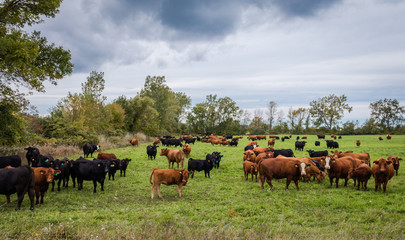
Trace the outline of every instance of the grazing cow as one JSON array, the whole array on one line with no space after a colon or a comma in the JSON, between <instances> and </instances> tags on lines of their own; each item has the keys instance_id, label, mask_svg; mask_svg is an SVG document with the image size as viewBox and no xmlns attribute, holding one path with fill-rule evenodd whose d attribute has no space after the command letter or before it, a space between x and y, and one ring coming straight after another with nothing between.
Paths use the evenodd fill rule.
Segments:
<instances>
[{"instance_id":1,"label":"grazing cow","mask_svg":"<svg viewBox=\"0 0 405 240\"><path fill-rule=\"evenodd\" d=\"M180 140L178 139L167 139L166 144L166 146L173 146L177 147L178 146L182 147L183 146Z\"/></svg>"},{"instance_id":2,"label":"grazing cow","mask_svg":"<svg viewBox=\"0 0 405 240\"><path fill-rule=\"evenodd\" d=\"M171 149L163 148L161 151L160 156L166 156L168 160L169 166L170 169L170 163L172 163L172 168L174 168L174 164L176 161L177 165L177 168L179 168L179 163L181 163L181 168L183 168L184 160L184 152L180 150L175 149Z\"/></svg>"},{"instance_id":3,"label":"grazing cow","mask_svg":"<svg viewBox=\"0 0 405 240\"><path fill-rule=\"evenodd\" d=\"M53 192L54 190L55 182L58 181L58 191L60 191L60 186L63 180L63 187L68 187L69 178L70 172L70 163L69 159L65 158L61 160L57 159L54 162L54 167L53 165L54 170L60 170L60 174L56 173L55 173L54 177L54 181L52 181L52 187L51 191Z\"/></svg>"},{"instance_id":4,"label":"grazing cow","mask_svg":"<svg viewBox=\"0 0 405 240\"><path fill-rule=\"evenodd\" d=\"M190 158L188 162L188 170L191 174L191 178L193 178L195 170L196 171L200 172L200 171L204 170L205 176L206 178L208 173L208 178L210 178L210 171L213 169L214 165L214 161L211 159L202 160L194 159Z\"/></svg>"},{"instance_id":5,"label":"grazing cow","mask_svg":"<svg viewBox=\"0 0 405 240\"><path fill-rule=\"evenodd\" d=\"M97 182L99 182L101 186L101 191L104 191L104 183L106 175L108 171L108 167L106 162L105 161L96 159L91 161L83 158L78 158L74 163L74 168L75 176L77 177L78 189L78 190L82 190L83 188L83 181L85 180L89 181L93 181L94 188L93 192L96 193Z\"/></svg>"},{"instance_id":6,"label":"grazing cow","mask_svg":"<svg viewBox=\"0 0 405 240\"><path fill-rule=\"evenodd\" d=\"M384 158L379 158L373 162L372 171L373 176L375 181L375 191L377 192L377 188L381 189L381 183L383 186L383 191L385 194L386 190L386 187L389 180L393 177L395 173L393 165L391 160L387 160Z\"/></svg>"},{"instance_id":7,"label":"grazing cow","mask_svg":"<svg viewBox=\"0 0 405 240\"><path fill-rule=\"evenodd\" d=\"M315 141L315 146L320 146L320 142L319 141Z\"/></svg>"},{"instance_id":8,"label":"grazing cow","mask_svg":"<svg viewBox=\"0 0 405 240\"><path fill-rule=\"evenodd\" d=\"M37 205L42 204L44 203L44 199L43 201L44 196L48 189L49 185L50 182L51 184L54 180L54 176L55 174L59 174L62 172L59 170L54 170L53 168L35 167L32 169L34 170L35 178L35 189L36 203ZM40 196L41 200L39 201Z\"/></svg>"},{"instance_id":9,"label":"grazing cow","mask_svg":"<svg viewBox=\"0 0 405 240\"><path fill-rule=\"evenodd\" d=\"M356 140L356 146L360 146L361 144L360 140Z\"/></svg>"},{"instance_id":10,"label":"grazing cow","mask_svg":"<svg viewBox=\"0 0 405 240\"><path fill-rule=\"evenodd\" d=\"M253 150L248 150L244 152L243 160L245 161L249 161L254 162L256 161L256 155Z\"/></svg>"},{"instance_id":11,"label":"grazing cow","mask_svg":"<svg viewBox=\"0 0 405 240\"><path fill-rule=\"evenodd\" d=\"M302 176L303 180L310 182L310 178L312 177L316 178L319 182L322 182L324 180L326 173L319 168L312 159L308 158L296 158L300 161L306 164L306 175Z\"/></svg>"},{"instance_id":12,"label":"grazing cow","mask_svg":"<svg viewBox=\"0 0 405 240\"><path fill-rule=\"evenodd\" d=\"M259 135L255 137L257 138L255 139L260 140L267 140L267 137L264 135Z\"/></svg>"},{"instance_id":13,"label":"grazing cow","mask_svg":"<svg viewBox=\"0 0 405 240\"><path fill-rule=\"evenodd\" d=\"M370 157L369 153L361 153L345 152L340 152L336 150L335 151L331 151L331 152L335 158L347 157L351 157L355 159L358 159L367 164L370 166Z\"/></svg>"},{"instance_id":14,"label":"grazing cow","mask_svg":"<svg viewBox=\"0 0 405 240\"><path fill-rule=\"evenodd\" d=\"M280 160L279 158L268 158L263 160L259 163L260 183L261 189L264 189L264 182L266 181L269 185L271 189L275 189L274 188L271 182L272 178L278 179L287 178L286 185L287 190L292 179L294 181L297 190L299 189L298 182L302 175L306 175L305 169L306 165L305 163L302 163L298 160L288 159L284 159Z\"/></svg>"},{"instance_id":15,"label":"grazing cow","mask_svg":"<svg viewBox=\"0 0 405 240\"><path fill-rule=\"evenodd\" d=\"M307 139L307 136L304 136L300 139Z\"/></svg>"},{"instance_id":16,"label":"grazing cow","mask_svg":"<svg viewBox=\"0 0 405 240\"><path fill-rule=\"evenodd\" d=\"M246 182L248 179L249 172L251 175L252 180L253 182L253 177L254 175L257 183L258 166L257 164L249 161L244 161L243 163L244 175Z\"/></svg>"},{"instance_id":17,"label":"grazing cow","mask_svg":"<svg viewBox=\"0 0 405 240\"><path fill-rule=\"evenodd\" d=\"M281 149L277 150L269 150L274 153L274 157L276 158L277 156L281 155L285 157L294 157L294 154L292 150L290 149Z\"/></svg>"},{"instance_id":18,"label":"grazing cow","mask_svg":"<svg viewBox=\"0 0 405 240\"><path fill-rule=\"evenodd\" d=\"M229 145L232 146L233 146L237 147L238 143L237 139L236 141L232 140Z\"/></svg>"},{"instance_id":19,"label":"grazing cow","mask_svg":"<svg viewBox=\"0 0 405 240\"><path fill-rule=\"evenodd\" d=\"M148 159L152 160L152 158L154 159L156 158L157 150L158 147L160 147L155 145L151 146L153 145L148 145L147 147L147 151Z\"/></svg>"},{"instance_id":20,"label":"grazing cow","mask_svg":"<svg viewBox=\"0 0 405 240\"><path fill-rule=\"evenodd\" d=\"M177 184L178 185L179 197L182 198L182 187L186 185L188 181L190 173L189 171L182 169L160 169L154 168L151 174L150 178L150 182L152 185L151 194L151 198L153 201L154 197L154 193L156 189L159 197L159 198L163 198L160 192L160 184L171 185ZM152 181L153 178L153 183Z\"/></svg>"},{"instance_id":21,"label":"grazing cow","mask_svg":"<svg viewBox=\"0 0 405 240\"><path fill-rule=\"evenodd\" d=\"M37 167L39 162L40 153L38 148L36 147L28 147L23 149L27 151L26 156L27 162L29 166Z\"/></svg>"},{"instance_id":22,"label":"grazing cow","mask_svg":"<svg viewBox=\"0 0 405 240\"><path fill-rule=\"evenodd\" d=\"M380 136L379 135L379 140L382 141L384 139Z\"/></svg>"},{"instance_id":23,"label":"grazing cow","mask_svg":"<svg viewBox=\"0 0 405 240\"><path fill-rule=\"evenodd\" d=\"M248 136L247 139L252 141L256 141L257 140L256 136Z\"/></svg>"},{"instance_id":24,"label":"grazing cow","mask_svg":"<svg viewBox=\"0 0 405 240\"><path fill-rule=\"evenodd\" d=\"M324 156L320 157L312 157L311 159L316 161L317 162L321 165L323 169L320 168L321 171L325 171L326 160L325 162L326 157Z\"/></svg>"},{"instance_id":25,"label":"grazing cow","mask_svg":"<svg viewBox=\"0 0 405 240\"><path fill-rule=\"evenodd\" d=\"M389 141L391 139L391 135L389 134L388 133L386 137Z\"/></svg>"},{"instance_id":26,"label":"grazing cow","mask_svg":"<svg viewBox=\"0 0 405 240\"><path fill-rule=\"evenodd\" d=\"M184 138L185 143L188 144L192 143L194 146L196 139L194 138Z\"/></svg>"},{"instance_id":27,"label":"grazing cow","mask_svg":"<svg viewBox=\"0 0 405 240\"><path fill-rule=\"evenodd\" d=\"M269 135L269 138L271 138L275 139L277 137L274 135Z\"/></svg>"},{"instance_id":28,"label":"grazing cow","mask_svg":"<svg viewBox=\"0 0 405 240\"><path fill-rule=\"evenodd\" d=\"M99 145L91 144L84 144L83 149L84 154L84 158L88 158L89 153L90 154L92 158L92 155L95 151L100 149L100 146Z\"/></svg>"},{"instance_id":29,"label":"grazing cow","mask_svg":"<svg viewBox=\"0 0 405 240\"><path fill-rule=\"evenodd\" d=\"M108 179L111 180L111 176L113 181L115 180L115 174L116 172L119 168L120 160L118 159L112 159L108 160L104 160L104 161L107 165L108 169Z\"/></svg>"},{"instance_id":30,"label":"grazing cow","mask_svg":"<svg viewBox=\"0 0 405 240\"><path fill-rule=\"evenodd\" d=\"M399 165L400 165L399 161L403 159L401 158L400 158L390 155L392 156L389 156L387 160L389 160L393 162L394 169L396 172L396 176L398 176Z\"/></svg>"},{"instance_id":31,"label":"grazing cow","mask_svg":"<svg viewBox=\"0 0 405 240\"><path fill-rule=\"evenodd\" d=\"M362 163L356 168L352 170L353 171L349 173L349 178L351 178L355 180L355 183L357 179L357 190L361 189L360 188L360 183L362 187L365 191L367 188L367 183L370 178L372 174L371 167L366 164Z\"/></svg>"},{"instance_id":32,"label":"grazing cow","mask_svg":"<svg viewBox=\"0 0 405 240\"><path fill-rule=\"evenodd\" d=\"M322 165L318 160L312 159L311 160L316 166L320 171L325 171L325 167L323 166Z\"/></svg>"},{"instance_id":33,"label":"grazing cow","mask_svg":"<svg viewBox=\"0 0 405 240\"><path fill-rule=\"evenodd\" d=\"M0 169L0 194L6 195L7 203L10 203L10 195L16 193L17 193L18 199L16 210L19 210L25 194L28 193L31 203L30 209L33 210L34 208L34 203L35 181L35 176L33 171L31 167L26 165L14 168L8 168Z\"/></svg>"},{"instance_id":34,"label":"grazing cow","mask_svg":"<svg viewBox=\"0 0 405 240\"><path fill-rule=\"evenodd\" d=\"M154 140L153 145L155 146L161 143L161 142L158 138Z\"/></svg>"},{"instance_id":35,"label":"grazing cow","mask_svg":"<svg viewBox=\"0 0 405 240\"><path fill-rule=\"evenodd\" d=\"M339 179L344 177L345 181L344 186L347 186L347 183L349 179L349 173L355 168L353 160L351 157L347 157L335 158L329 156L325 158L326 163L325 168L327 169L329 178L330 180L330 186L332 186L333 182L333 178L336 178L336 188L338 188Z\"/></svg>"},{"instance_id":36,"label":"grazing cow","mask_svg":"<svg viewBox=\"0 0 405 240\"><path fill-rule=\"evenodd\" d=\"M21 157L18 155L9 155L11 156L6 156L0 157L0 168L4 168L8 166L14 167L15 168L21 166Z\"/></svg>"},{"instance_id":37,"label":"grazing cow","mask_svg":"<svg viewBox=\"0 0 405 240\"><path fill-rule=\"evenodd\" d=\"M318 139L325 139L325 135L317 135Z\"/></svg>"},{"instance_id":38,"label":"grazing cow","mask_svg":"<svg viewBox=\"0 0 405 240\"><path fill-rule=\"evenodd\" d=\"M187 158L189 157L191 150L191 146L189 144L185 144L184 143L183 148L182 150Z\"/></svg>"},{"instance_id":39,"label":"grazing cow","mask_svg":"<svg viewBox=\"0 0 405 240\"><path fill-rule=\"evenodd\" d=\"M124 178L126 175L126 170L128 165L131 160L132 159L125 158L127 159L123 159L119 161L119 165L120 175L121 177L123 172L124 174Z\"/></svg>"},{"instance_id":40,"label":"grazing cow","mask_svg":"<svg viewBox=\"0 0 405 240\"><path fill-rule=\"evenodd\" d=\"M139 141L136 139L132 139L128 140L131 145L134 146L138 146L139 145Z\"/></svg>"},{"instance_id":41,"label":"grazing cow","mask_svg":"<svg viewBox=\"0 0 405 240\"><path fill-rule=\"evenodd\" d=\"M328 151L324 150L326 151L318 151L308 150L306 151L310 154L309 155L311 158L316 157L328 156Z\"/></svg>"},{"instance_id":42,"label":"grazing cow","mask_svg":"<svg viewBox=\"0 0 405 240\"><path fill-rule=\"evenodd\" d=\"M106 160L117 159L116 155L112 153L100 152L99 154L98 152L97 159L102 160Z\"/></svg>"},{"instance_id":43,"label":"grazing cow","mask_svg":"<svg viewBox=\"0 0 405 240\"><path fill-rule=\"evenodd\" d=\"M275 139L269 139L268 142L268 146L270 146L274 147L275 143Z\"/></svg>"},{"instance_id":44,"label":"grazing cow","mask_svg":"<svg viewBox=\"0 0 405 240\"><path fill-rule=\"evenodd\" d=\"M326 140L327 148L336 149L334 148L339 148L339 146L338 142L336 142L332 140Z\"/></svg>"},{"instance_id":45,"label":"grazing cow","mask_svg":"<svg viewBox=\"0 0 405 240\"><path fill-rule=\"evenodd\" d=\"M305 147L306 141L296 141L295 144L295 150L298 150L303 151L304 147Z\"/></svg>"}]
</instances>

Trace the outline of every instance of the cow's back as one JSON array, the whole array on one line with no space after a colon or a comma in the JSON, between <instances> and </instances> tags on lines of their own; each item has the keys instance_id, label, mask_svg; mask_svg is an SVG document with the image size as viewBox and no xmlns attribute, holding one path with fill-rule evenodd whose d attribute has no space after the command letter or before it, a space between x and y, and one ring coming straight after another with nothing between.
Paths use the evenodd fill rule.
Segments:
<instances>
[{"instance_id":1,"label":"cow's back","mask_svg":"<svg viewBox=\"0 0 405 240\"><path fill-rule=\"evenodd\" d=\"M281 178L285 178L289 176L295 176L299 177L301 175L299 167L300 161L291 159L283 158L268 158L266 159L262 159L260 163L259 164L259 172L264 175L266 176L270 176L273 178L279 179Z\"/></svg>"}]
</instances>

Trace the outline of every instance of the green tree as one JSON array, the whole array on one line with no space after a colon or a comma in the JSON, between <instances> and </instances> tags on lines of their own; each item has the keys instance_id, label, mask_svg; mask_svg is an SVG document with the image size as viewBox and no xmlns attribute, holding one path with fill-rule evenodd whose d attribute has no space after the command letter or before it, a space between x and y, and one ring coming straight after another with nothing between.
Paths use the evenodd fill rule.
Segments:
<instances>
[{"instance_id":1,"label":"green tree","mask_svg":"<svg viewBox=\"0 0 405 240\"><path fill-rule=\"evenodd\" d=\"M399 103L395 98L394 100L390 99L385 99L370 103L369 107L371 110L371 117L375 119L382 131L389 130L387 131L392 131L394 127L403 123L405 119L404 120L405 109L402 105L401 107Z\"/></svg>"},{"instance_id":2,"label":"green tree","mask_svg":"<svg viewBox=\"0 0 405 240\"><path fill-rule=\"evenodd\" d=\"M318 100L310 102L310 107L309 112L311 117L315 118L314 124L318 126L324 125L330 130L338 124L339 120L341 120L344 115L345 110L350 113L353 108L346 103L347 99L346 95L337 96L331 93L331 95L320 98Z\"/></svg>"}]
</instances>

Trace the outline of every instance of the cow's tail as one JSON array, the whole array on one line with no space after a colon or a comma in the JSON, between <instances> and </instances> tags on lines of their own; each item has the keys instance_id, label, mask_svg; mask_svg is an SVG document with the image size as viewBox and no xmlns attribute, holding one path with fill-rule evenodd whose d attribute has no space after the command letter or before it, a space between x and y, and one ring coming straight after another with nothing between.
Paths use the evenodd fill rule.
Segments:
<instances>
[{"instance_id":1,"label":"cow's tail","mask_svg":"<svg viewBox=\"0 0 405 240\"><path fill-rule=\"evenodd\" d=\"M156 168L155 167L152 171L151 175L150 176L150 184L153 184L152 179L153 174Z\"/></svg>"}]
</instances>

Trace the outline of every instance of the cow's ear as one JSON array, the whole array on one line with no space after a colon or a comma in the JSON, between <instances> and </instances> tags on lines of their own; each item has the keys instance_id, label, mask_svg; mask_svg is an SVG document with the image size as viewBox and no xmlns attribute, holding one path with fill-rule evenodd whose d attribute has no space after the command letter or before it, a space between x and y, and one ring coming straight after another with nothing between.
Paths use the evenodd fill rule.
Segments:
<instances>
[{"instance_id":1,"label":"cow's ear","mask_svg":"<svg viewBox=\"0 0 405 240\"><path fill-rule=\"evenodd\" d=\"M380 161L376 160L372 162L375 164L379 164L379 162Z\"/></svg>"},{"instance_id":2,"label":"cow's ear","mask_svg":"<svg viewBox=\"0 0 405 240\"><path fill-rule=\"evenodd\" d=\"M402 160L402 158L398 158L398 160Z\"/></svg>"},{"instance_id":3,"label":"cow's ear","mask_svg":"<svg viewBox=\"0 0 405 240\"><path fill-rule=\"evenodd\" d=\"M387 162L388 166L393 163L391 160L387 160Z\"/></svg>"}]
</instances>

